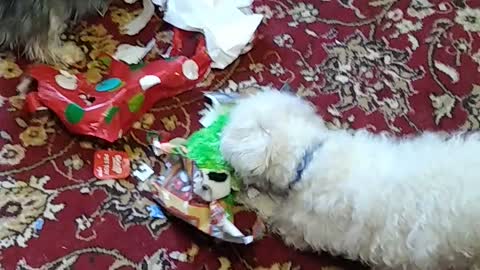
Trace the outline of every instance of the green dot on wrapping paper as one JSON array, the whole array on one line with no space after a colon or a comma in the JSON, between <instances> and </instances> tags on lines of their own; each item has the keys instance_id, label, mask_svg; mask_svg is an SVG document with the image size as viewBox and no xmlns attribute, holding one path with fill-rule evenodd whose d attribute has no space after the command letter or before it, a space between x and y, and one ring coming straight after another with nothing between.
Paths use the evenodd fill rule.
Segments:
<instances>
[{"instance_id":1,"label":"green dot on wrapping paper","mask_svg":"<svg viewBox=\"0 0 480 270\"><path fill-rule=\"evenodd\" d=\"M112 59L108 57L102 57L99 59L104 65L109 66L111 65Z\"/></svg>"},{"instance_id":2,"label":"green dot on wrapping paper","mask_svg":"<svg viewBox=\"0 0 480 270\"><path fill-rule=\"evenodd\" d=\"M141 63L129 65L129 69L132 71L136 71L142 69L146 64L143 62L139 62Z\"/></svg>"},{"instance_id":3,"label":"green dot on wrapping paper","mask_svg":"<svg viewBox=\"0 0 480 270\"><path fill-rule=\"evenodd\" d=\"M141 92L133 97L128 101L128 107L130 112L135 113L139 111L143 105L145 97L144 96Z\"/></svg>"},{"instance_id":4,"label":"green dot on wrapping paper","mask_svg":"<svg viewBox=\"0 0 480 270\"><path fill-rule=\"evenodd\" d=\"M82 119L85 113L83 109L81 107L74 103L72 103L68 105L65 111L65 116L67 121L72 124L76 124L80 122Z\"/></svg>"},{"instance_id":5,"label":"green dot on wrapping paper","mask_svg":"<svg viewBox=\"0 0 480 270\"><path fill-rule=\"evenodd\" d=\"M179 58L177 57L179 56L172 56L174 57L169 57L164 59L165 61L170 62L174 61Z\"/></svg>"},{"instance_id":6,"label":"green dot on wrapping paper","mask_svg":"<svg viewBox=\"0 0 480 270\"><path fill-rule=\"evenodd\" d=\"M111 107L106 113L105 118L105 122L108 124L110 124L112 121L115 115L119 112L119 108L117 107Z\"/></svg>"}]
</instances>

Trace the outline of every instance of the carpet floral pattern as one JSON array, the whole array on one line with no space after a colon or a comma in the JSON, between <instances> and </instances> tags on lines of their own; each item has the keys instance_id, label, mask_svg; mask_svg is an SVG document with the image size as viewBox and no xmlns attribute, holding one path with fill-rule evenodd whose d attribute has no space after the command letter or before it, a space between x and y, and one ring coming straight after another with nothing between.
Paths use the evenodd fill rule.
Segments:
<instances>
[{"instance_id":1,"label":"carpet floral pattern","mask_svg":"<svg viewBox=\"0 0 480 270\"><path fill-rule=\"evenodd\" d=\"M179 136L186 136L198 128L198 112L204 107L200 89L159 103L139 120L125 137L113 145L69 134L52 114L29 116L22 112L23 98L16 90L16 86L28 63L12 52L1 52L0 57L0 232L0 269L223 269L269 269L273 270L310 269L334 270L363 268L358 264L328 256L300 253L286 247L275 237L268 237L248 247L219 243L195 231L181 221L152 219L145 208L153 202L138 193L132 180L100 180L93 177L92 160L94 149L111 148L125 150L132 159L154 162L145 152L144 141L145 129L165 130ZM366 128L376 132L389 132L400 136L425 130L474 130L480 127L480 2L472 0L300 0L256 0L254 10L265 15L254 49L223 71L215 71L202 84L202 89L221 89L225 91L243 91L263 85L281 86L287 82L302 96L312 101L331 128ZM63 38L77 43L89 57L71 69L86 72L90 82L99 82L106 70L97 57L102 53L113 53L120 43L145 44L154 37L159 45L168 46L173 33L156 17L140 35L133 37L122 35L120 29L140 12L141 6L115 3L104 17L81 23ZM161 53L161 49L148 54L147 59L156 59Z\"/></svg>"}]
</instances>

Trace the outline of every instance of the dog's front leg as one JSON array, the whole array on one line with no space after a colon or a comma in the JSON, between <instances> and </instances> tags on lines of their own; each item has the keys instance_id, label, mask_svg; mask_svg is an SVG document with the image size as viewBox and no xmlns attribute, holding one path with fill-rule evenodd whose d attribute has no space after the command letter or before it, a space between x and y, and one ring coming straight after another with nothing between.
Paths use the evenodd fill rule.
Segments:
<instances>
[{"instance_id":1,"label":"dog's front leg","mask_svg":"<svg viewBox=\"0 0 480 270\"><path fill-rule=\"evenodd\" d=\"M285 204L285 198L280 197L264 193L251 194L251 192L244 192L239 196L239 200L248 208L254 210L262 218L272 231L280 235L284 240L286 244L294 247L300 250L309 250L311 249L307 242L306 242L302 232L289 221L289 214L284 212Z\"/></svg>"},{"instance_id":2,"label":"dog's front leg","mask_svg":"<svg viewBox=\"0 0 480 270\"><path fill-rule=\"evenodd\" d=\"M277 203L267 194L262 193L252 194L252 188L247 191L242 193L238 196L238 200L248 209L253 210L258 213L260 217L268 223L268 220L272 219L275 214Z\"/></svg>"},{"instance_id":3,"label":"dog's front leg","mask_svg":"<svg viewBox=\"0 0 480 270\"><path fill-rule=\"evenodd\" d=\"M274 232L281 236L285 243L289 246L295 247L297 249L303 251L310 251L312 248L306 241L302 230L291 223L290 219L284 214L278 212L277 215L272 218L270 224L269 224L273 232Z\"/></svg>"}]
</instances>

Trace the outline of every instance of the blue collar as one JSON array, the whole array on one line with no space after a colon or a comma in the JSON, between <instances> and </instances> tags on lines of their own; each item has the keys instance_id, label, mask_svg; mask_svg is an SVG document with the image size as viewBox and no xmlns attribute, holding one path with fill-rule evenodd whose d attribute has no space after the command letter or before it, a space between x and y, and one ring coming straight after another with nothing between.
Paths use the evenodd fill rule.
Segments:
<instances>
[{"instance_id":1,"label":"blue collar","mask_svg":"<svg viewBox=\"0 0 480 270\"><path fill-rule=\"evenodd\" d=\"M292 189L294 185L301 181L303 174L303 173L308 166L312 160L315 152L323 145L323 143L319 143L306 150L302 158L301 162L297 165L295 178L289 183L289 189Z\"/></svg>"}]
</instances>

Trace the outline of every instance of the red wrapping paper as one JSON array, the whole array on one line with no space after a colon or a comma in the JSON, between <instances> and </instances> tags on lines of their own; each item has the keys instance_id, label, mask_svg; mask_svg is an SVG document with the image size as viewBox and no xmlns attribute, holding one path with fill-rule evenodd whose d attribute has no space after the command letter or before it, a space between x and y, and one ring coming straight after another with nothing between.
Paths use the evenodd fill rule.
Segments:
<instances>
[{"instance_id":1,"label":"red wrapping paper","mask_svg":"<svg viewBox=\"0 0 480 270\"><path fill-rule=\"evenodd\" d=\"M100 59L109 66L109 73L103 78L105 83L96 85L88 83L84 74L77 74L73 84L74 90L64 88L58 82L58 76L65 78L58 69L45 65L35 65L30 67L26 73L38 82L37 91L29 93L25 107L30 111L46 107L54 112L60 119L70 132L80 135L87 135L97 137L112 142L120 138L132 125L136 121L159 100L170 98L192 89L209 74L211 61L206 51L205 42L202 36L198 41L194 54L191 58L182 55L188 33L175 29L171 57L167 59L156 60L137 70L133 70L125 63L115 60L109 56L104 56ZM153 85L149 88L144 85Z\"/></svg>"}]
</instances>

